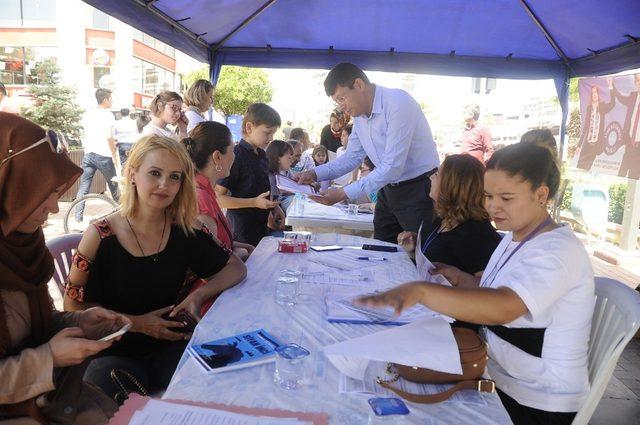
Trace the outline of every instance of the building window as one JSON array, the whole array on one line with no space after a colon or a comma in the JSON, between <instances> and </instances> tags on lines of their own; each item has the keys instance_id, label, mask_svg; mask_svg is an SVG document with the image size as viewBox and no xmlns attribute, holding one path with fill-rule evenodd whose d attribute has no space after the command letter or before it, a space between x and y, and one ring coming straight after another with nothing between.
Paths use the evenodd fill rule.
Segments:
<instances>
[{"instance_id":1,"label":"building window","mask_svg":"<svg viewBox=\"0 0 640 425\"><path fill-rule=\"evenodd\" d=\"M92 26L94 29L105 30L109 30L109 15L99 10L94 8L93 11L93 22Z\"/></svg>"},{"instance_id":2,"label":"building window","mask_svg":"<svg viewBox=\"0 0 640 425\"><path fill-rule=\"evenodd\" d=\"M134 91L139 93L143 93L150 96L154 96L161 91L166 90L180 92L182 83L181 76L171 71L140 59L134 58L132 68L132 79Z\"/></svg>"},{"instance_id":3,"label":"building window","mask_svg":"<svg viewBox=\"0 0 640 425\"><path fill-rule=\"evenodd\" d=\"M21 0L2 0L0 3L0 25L7 26L22 26L21 11Z\"/></svg>"},{"instance_id":4,"label":"building window","mask_svg":"<svg viewBox=\"0 0 640 425\"><path fill-rule=\"evenodd\" d=\"M44 61L48 59L56 60L56 48L50 47L21 47L0 46L0 82L7 84L27 85L32 84L41 84L41 79L37 72L37 66Z\"/></svg>"}]
</instances>

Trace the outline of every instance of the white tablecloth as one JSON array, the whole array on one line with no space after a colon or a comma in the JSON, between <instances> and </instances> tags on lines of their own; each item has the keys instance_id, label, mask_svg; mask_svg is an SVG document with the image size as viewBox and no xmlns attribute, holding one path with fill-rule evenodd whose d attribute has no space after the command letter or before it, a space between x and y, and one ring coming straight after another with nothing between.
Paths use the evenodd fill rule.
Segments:
<instances>
[{"instance_id":1,"label":"white tablecloth","mask_svg":"<svg viewBox=\"0 0 640 425\"><path fill-rule=\"evenodd\" d=\"M274 363L224 373L206 375L189 355L185 353L163 398L214 402L252 407L277 408L310 412L325 412L330 414L330 424L366 424L371 410L367 402L369 394L338 394L339 372L326 358L321 348L332 343L386 329L379 325L357 325L328 323L324 317L324 297L328 287L320 284L305 284L301 289L304 300L292 307L282 307L274 302L275 283L280 269L295 268L309 271L330 270L311 261L324 253L288 254L277 253L277 239L268 237L262 240L247 263L248 275L247 280L222 294L198 326L191 342L200 343L256 329L263 328L285 342L297 342L311 351L305 374L306 385L298 390L289 391L281 389L273 383ZM430 405L407 403L411 412L403 423L428 424L507 424L511 423L496 394L481 394L487 405L482 406L452 401ZM367 266L375 278L370 287L384 287L416 278L416 269L405 253L383 253L390 261ZM316 235L317 244L335 244L343 246L359 245L372 241L354 235Z\"/></svg>"},{"instance_id":2,"label":"white tablecloth","mask_svg":"<svg viewBox=\"0 0 640 425\"><path fill-rule=\"evenodd\" d=\"M287 212L286 224L294 227L294 229L299 227L310 228L331 228L364 231L374 231L373 214L360 213L356 216L351 216L346 213L346 206L342 208L338 206L327 206L305 198L304 200L298 198L293 201ZM300 202L303 204L303 208L297 207Z\"/></svg>"}]
</instances>

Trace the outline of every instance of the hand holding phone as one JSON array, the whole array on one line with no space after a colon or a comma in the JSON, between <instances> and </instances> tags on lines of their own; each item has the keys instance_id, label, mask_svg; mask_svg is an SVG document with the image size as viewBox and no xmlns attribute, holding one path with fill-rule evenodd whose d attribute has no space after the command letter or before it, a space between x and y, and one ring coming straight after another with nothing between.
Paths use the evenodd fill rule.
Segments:
<instances>
[{"instance_id":1,"label":"hand holding phone","mask_svg":"<svg viewBox=\"0 0 640 425\"><path fill-rule=\"evenodd\" d=\"M126 324L118 330L114 332L99 339L99 341L108 341L124 334L131 328L131 324L129 323L127 324Z\"/></svg>"}]
</instances>

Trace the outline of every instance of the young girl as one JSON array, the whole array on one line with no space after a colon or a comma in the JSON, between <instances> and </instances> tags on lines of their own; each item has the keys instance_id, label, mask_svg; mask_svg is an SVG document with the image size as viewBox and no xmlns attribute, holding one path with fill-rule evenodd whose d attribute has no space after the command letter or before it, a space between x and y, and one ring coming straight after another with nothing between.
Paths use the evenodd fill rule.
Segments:
<instances>
[{"instance_id":1,"label":"young girl","mask_svg":"<svg viewBox=\"0 0 640 425\"><path fill-rule=\"evenodd\" d=\"M182 141L197 169L196 176L198 203L200 215L198 218L211 229L218 239L226 248L231 249L239 258L246 260L255 248L251 245L233 240L233 235L230 224L224 215L218 203L214 188L217 181L228 176L235 159L232 136L228 127L217 122L201 122L190 132L190 136Z\"/></svg>"},{"instance_id":2,"label":"young girl","mask_svg":"<svg viewBox=\"0 0 640 425\"><path fill-rule=\"evenodd\" d=\"M483 325L482 332L489 349L488 375L495 381L499 395L514 424L552 423L570 424L589 393L588 364L588 343L595 300L593 272L589 258L582 244L569 227L560 227L553 222L547 213L547 204L559 187L560 173L555 158L549 149L531 144L518 143L497 151L487 163L484 181L485 206L498 229L509 231L495 250L481 278L465 273L452 266L439 265L433 273L443 273L455 287L447 287L425 282L411 282L381 294L362 299L361 303L379 306L390 305L398 312L418 303L460 320Z\"/></svg>"},{"instance_id":3,"label":"young girl","mask_svg":"<svg viewBox=\"0 0 640 425\"><path fill-rule=\"evenodd\" d=\"M294 152L291 145L281 140L273 140L266 149L266 153L269 164L269 176L271 187L271 195L274 201L279 201L282 209L286 212L293 199L293 195L289 193L282 193L277 187L276 176L279 174L290 177L290 170L293 159Z\"/></svg>"},{"instance_id":4,"label":"young girl","mask_svg":"<svg viewBox=\"0 0 640 425\"><path fill-rule=\"evenodd\" d=\"M185 104L187 107L185 114L188 120L187 131L191 131L198 123L207 121L204 115L209 109L213 103L213 97L214 89L212 83L203 79L199 79L190 86L185 95Z\"/></svg>"},{"instance_id":5,"label":"young girl","mask_svg":"<svg viewBox=\"0 0 640 425\"><path fill-rule=\"evenodd\" d=\"M182 111L182 99L180 95L174 92L164 91L156 95L149 107L152 115L151 122L144 127L142 135L156 135L170 138L174 140L178 141L187 136L187 132L188 120ZM168 125L175 126L175 130L171 129Z\"/></svg>"},{"instance_id":6,"label":"young girl","mask_svg":"<svg viewBox=\"0 0 640 425\"><path fill-rule=\"evenodd\" d=\"M348 146L348 139L351 134L353 126L352 124L348 124L343 128L340 139L341 145L336 151L336 159L343 155L346 151ZM357 170L344 175L334 180L334 183L344 186L349 184L357 179Z\"/></svg>"},{"instance_id":7,"label":"young girl","mask_svg":"<svg viewBox=\"0 0 640 425\"><path fill-rule=\"evenodd\" d=\"M119 390L110 377L110 370L122 369L135 376L145 387L159 389L166 388L190 335L179 331L186 323L167 320L166 315L184 315L184 310L198 321L203 303L244 279L246 269L241 261L216 243L206 228L196 223L197 205L192 163L184 147L171 139L158 136L147 136L136 143L126 164L121 208L88 228L79 245L77 258L72 265L64 301L66 310L82 310L99 304L124 314L132 321L132 328L120 342L90 364L85 375L86 380L102 388L107 394L114 396ZM183 285L189 272L209 282L191 293Z\"/></svg>"},{"instance_id":8,"label":"young girl","mask_svg":"<svg viewBox=\"0 0 640 425\"><path fill-rule=\"evenodd\" d=\"M326 147L320 145L314 148L312 154L312 158L316 167L327 163L328 161L328 151Z\"/></svg>"}]
</instances>

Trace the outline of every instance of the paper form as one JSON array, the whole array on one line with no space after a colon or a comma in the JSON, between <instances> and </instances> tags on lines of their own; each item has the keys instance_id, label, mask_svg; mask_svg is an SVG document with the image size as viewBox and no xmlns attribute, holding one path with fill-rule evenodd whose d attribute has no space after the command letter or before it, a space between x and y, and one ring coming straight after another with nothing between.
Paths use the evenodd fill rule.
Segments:
<instances>
[{"instance_id":1,"label":"paper form","mask_svg":"<svg viewBox=\"0 0 640 425\"><path fill-rule=\"evenodd\" d=\"M429 274L431 270L435 269L435 267L427 258L424 254L422 250L422 245L421 236L422 224L419 229L416 242L415 253L416 266L421 279L423 279L430 282L434 282L446 286L452 286L448 280L441 274L433 275Z\"/></svg>"},{"instance_id":2,"label":"paper form","mask_svg":"<svg viewBox=\"0 0 640 425\"><path fill-rule=\"evenodd\" d=\"M276 418L262 417L233 413L220 410L189 405L185 405L157 400L150 400L143 409L135 413L128 425L280 425L284 424L289 425L305 425L312 424L312 422L300 420L296 418Z\"/></svg>"},{"instance_id":3,"label":"paper form","mask_svg":"<svg viewBox=\"0 0 640 425\"><path fill-rule=\"evenodd\" d=\"M353 378L363 380L366 367L362 366L363 360L367 362L370 360L396 363L411 366L421 367L444 372L456 374L462 374L459 351L450 324L443 319L427 318L403 326L395 327L372 334L329 345L324 348L324 352L332 363L342 372ZM345 363L344 357L350 360ZM349 364L352 359L354 364Z\"/></svg>"},{"instance_id":4,"label":"paper form","mask_svg":"<svg viewBox=\"0 0 640 425\"><path fill-rule=\"evenodd\" d=\"M296 194L303 194L321 196L314 190L312 186L308 185L303 185L299 184L295 181L283 175L277 174L276 177L276 184L278 188L282 191Z\"/></svg>"},{"instance_id":5,"label":"paper form","mask_svg":"<svg viewBox=\"0 0 640 425\"><path fill-rule=\"evenodd\" d=\"M368 271L357 271L349 273L326 273L322 272L310 273L303 273L301 280L304 282L316 284L338 285L343 286L363 286L373 284L373 278Z\"/></svg>"}]
</instances>

